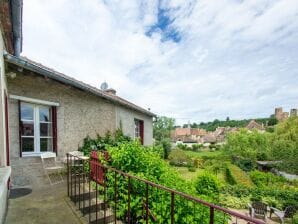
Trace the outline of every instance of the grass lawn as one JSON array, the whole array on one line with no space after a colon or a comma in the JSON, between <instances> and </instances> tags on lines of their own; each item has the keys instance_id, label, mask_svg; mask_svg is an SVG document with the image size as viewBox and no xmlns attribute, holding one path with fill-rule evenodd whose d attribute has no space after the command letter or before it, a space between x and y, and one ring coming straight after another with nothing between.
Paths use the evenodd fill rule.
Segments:
<instances>
[{"instance_id":1,"label":"grass lawn","mask_svg":"<svg viewBox=\"0 0 298 224\"><path fill-rule=\"evenodd\" d=\"M203 151L198 152L190 151L185 151L185 153L189 156L193 158L199 158L203 156L220 156L222 153L222 151L213 151L205 150Z\"/></svg>"},{"instance_id":2,"label":"grass lawn","mask_svg":"<svg viewBox=\"0 0 298 224\"><path fill-rule=\"evenodd\" d=\"M205 170L203 169L201 169L197 168L195 172L190 172L187 167L173 167L176 168L179 173L180 173L182 178L189 181L194 179L195 178L201 173Z\"/></svg>"}]
</instances>

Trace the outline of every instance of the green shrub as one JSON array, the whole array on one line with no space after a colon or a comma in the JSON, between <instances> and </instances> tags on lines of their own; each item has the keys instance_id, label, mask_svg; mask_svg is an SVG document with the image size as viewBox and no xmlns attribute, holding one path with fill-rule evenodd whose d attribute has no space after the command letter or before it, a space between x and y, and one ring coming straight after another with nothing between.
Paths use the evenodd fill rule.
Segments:
<instances>
[{"instance_id":1,"label":"green shrub","mask_svg":"<svg viewBox=\"0 0 298 224\"><path fill-rule=\"evenodd\" d=\"M186 144L180 143L178 144L177 144L176 148L181 150L185 150L185 152L188 148L188 146Z\"/></svg>"},{"instance_id":2,"label":"green shrub","mask_svg":"<svg viewBox=\"0 0 298 224\"><path fill-rule=\"evenodd\" d=\"M227 166L225 171L225 175L227 183L229 183L231 185L235 185L237 183L234 177L231 172L230 168Z\"/></svg>"},{"instance_id":3,"label":"green shrub","mask_svg":"<svg viewBox=\"0 0 298 224\"><path fill-rule=\"evenodd\" d=\"M283 177L274 175L275 174L262 172L257 170L256 170L251 172L250 173L250 177L252 181L256 186L260 187L269 186L275 184L279 182L285 183L286 181L287 180Z\"/></svg>"},{"instance_id":4,"label":"green shrub","mask_svg":"<svg viewBox=\"0 0 298 224\"><path fill-rule=\"evenodd\" d=\"M187 156L187 155L183 150L179 149L174 149L176 150L172 150L168 157L170 162L170 165L179 166L189 166L190 160L189 156Z\"/></svg>"},{"instance_id":5,"label":"green shrub","mask_svg":"<svg viewBox=\"0 0 298 224\"><path fill-rule=\"evenodd\" d=\"M237 183L238 184L249 187L253 185L253 184L246 172L245 172L237 166L236 166L232 164L228 164L228 167L234 179Z\"/></svg>"},{"instance_id":6,"label":"green shrub","mask_svg":"<svg viewBox=\"0 0 298 224\"><path fill-rule=\"evenodd\" d=\"M204 173L199 175L196 180L195 183L195 187L199 195L200 194L210 196L212 196L211 197L219 194L220 184L216 176L213 175L207 172Z\"/></svg>"},{"instance_id":7,"label":"green shrub","mask_svg":"<svg viewBox=\"0 0 298 224\"><path fill-rule=\"evenodd\" d=\"M166 138L165 138L161 140L156 142L155 145L162 148L163 150L162 154L162 158L167 159L168 159L168 156L172 148L172 145L170 139Z\"/></svg>"},{"instance_id":8,"label":"green shrub","mask_svg":"<svg viewBox=\"0 0 298 224\"><path fill-rule=\"evenodd\" d=\"M193 144L191 147L193 152L194 150L196 152L200 150L198 149L202 148L202 145L201 144Z\"/></svg>"},{"instance_id":9,"label":"green shrub","mask_svg":"<svg viewBox=\"0 0 298 224\"><path fill-rule=\"evenodd\" d=\"M248 172L254 169L254 164L253 160L249 159L247 159L239 158L238 160L234 160L234 164L236 164L238 166L244 171Z\"/></svg>"},{"instance_id":10,"label":"green shrub","mask_svg":"<svg viewBox=\"0 0 298 224\"><path fill-rule=\"evenodd\" d=\"M196 168L194 167L188 167L188 171L192 172L196 172Z\"/></svg>"},{"instance_id":11,"label":"green shrub","mask_svg":"<svg viewBox=\"0 0 298 224\"><path fill-rule=\"evenodd\" d=\"M224 195L221 199L221 201L220 201L222 205L229 208L242 209L246 209L249 202L250 202L250 198L248 197L237 197L230 195Z\"/></svg>"}]
</instances>

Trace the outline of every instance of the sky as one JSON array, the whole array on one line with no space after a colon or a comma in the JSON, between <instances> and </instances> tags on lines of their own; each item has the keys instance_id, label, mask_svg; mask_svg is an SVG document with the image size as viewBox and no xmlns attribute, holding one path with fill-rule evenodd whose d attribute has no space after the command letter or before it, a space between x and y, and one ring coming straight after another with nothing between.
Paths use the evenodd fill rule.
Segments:
<instances>
[{"instance_id":1,"label":"sky","mask_svg":"<svg viewBox=\"0 0 298 224\"><path fill-rule=\"evenodd\" d=\"M23 17L23 55L54 69L99 88L102 82L107 82L110 87L116 89L118 95L159 115L175 118L177 124L192 122L211 121L215 119L224 119L228 116L232 119L267 117L274 112L274 108L281 106L286 110L298 107L298 0L187 0L124 0L53 0L49 1L37 0L24 0Z\"/></svg>"}]
</instances>

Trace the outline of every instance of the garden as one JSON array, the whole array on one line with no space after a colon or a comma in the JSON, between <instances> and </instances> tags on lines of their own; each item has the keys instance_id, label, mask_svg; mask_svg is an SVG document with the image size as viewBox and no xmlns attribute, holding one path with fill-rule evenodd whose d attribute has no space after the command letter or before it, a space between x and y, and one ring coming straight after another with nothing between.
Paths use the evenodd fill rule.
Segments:
<instances>
[{"instance_id":1,"label":"garden","mask_svg":"<svg viewBox=\"0 0 298 224\"><path fill-rule=\"evenodd\" d=\"M135 175L153 182L228 208L237 209L247 209L248 203L255 201L263 201L269 206L283 210L288 206L298 207L298 180L287 180L287 179L269 172L262 172L257 170L256 161L261 160L281 160L282 163L273 168L290 173L297 174L298 124L298 119L294 118L277 125L272 133L260 133L256 131L248 131L244 129L229 135L225 145L205 148L201 145L190 147L178 146L172 149L168 143L162 139L151 146L142 146L138 140L133 140L126 136L125 137L119 129L115 134L107 133L104 137L98 136L94 139L87 137L80 149L86 155L90 155L90 150L107 151L109 155L109 160L103 162L119 170ZM186 202L174 201L179 206L175 214L175 220L179 223L193 223L199 220L209 219L206 217L193 217L192 205ZM164 204L164 200L170 200L169 195L161 197L158 193L150 192L151 197L150 208L160 211L154 215L160 220L166 222L169 210L168 204ZM118 213L119 219L124 219L127 207L125 207L127 182L119 180L119 207L123 209ZM132 183L132 188L137 190L139 196L133 199L132 206L133 216L139 216L137 208L144 197L146 190L144 186L140 186L136 183ZM226 224L228 218L218 213L215 217ZM196 214L205 214L204 207L198 207ZM114 177L108 175L111 185ZM298 218L296 214L294 220Z\"/></svg>"}]
</instances>

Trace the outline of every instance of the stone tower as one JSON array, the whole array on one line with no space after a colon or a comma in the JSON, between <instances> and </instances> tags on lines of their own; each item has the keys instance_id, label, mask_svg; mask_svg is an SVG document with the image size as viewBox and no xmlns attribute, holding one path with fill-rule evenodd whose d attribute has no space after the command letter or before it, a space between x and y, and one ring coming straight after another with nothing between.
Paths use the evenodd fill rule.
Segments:
<instances>
[{"instance_id":1,"label":"stone tower","mask_svg":"<svg viewBox=\"0 0 298 224\"><path fill-rule=\"evenodd\" d=\"M294 108L290 110L290 117L297 116L297 109L294 109Z\"/></svg>"}]
</instances>

